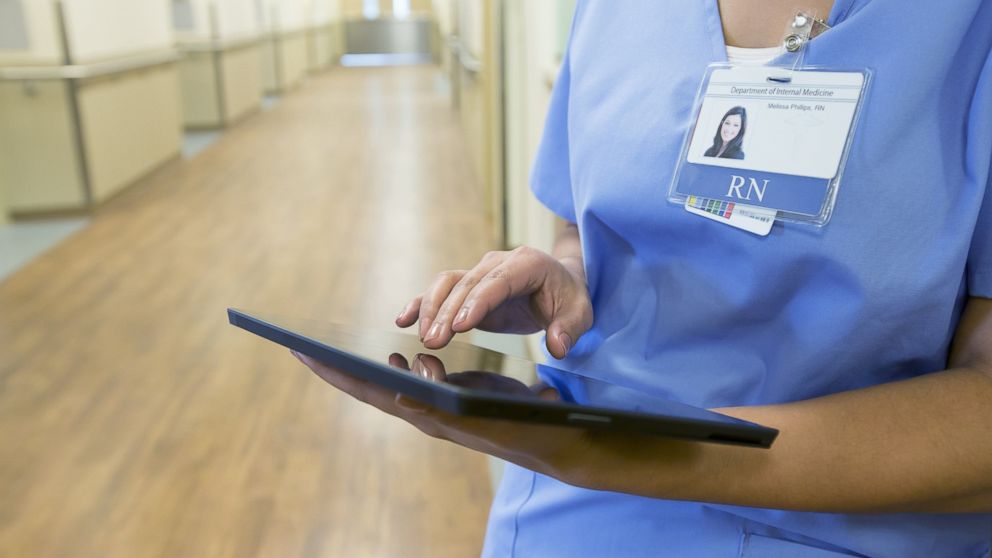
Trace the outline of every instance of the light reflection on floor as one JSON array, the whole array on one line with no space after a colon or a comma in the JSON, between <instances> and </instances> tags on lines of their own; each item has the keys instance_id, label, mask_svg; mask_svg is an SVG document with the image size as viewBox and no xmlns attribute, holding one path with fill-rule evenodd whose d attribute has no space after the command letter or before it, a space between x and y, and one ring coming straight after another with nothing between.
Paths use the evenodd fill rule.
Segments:
<instances>
[{"instance_id":1,"label":"light reflection on floor","mask_svg":"<svg viewBox=\"0 0 992 558\"><path fill-rule=\"evenodd\" d=\"M223 132L220 130L209 130L207 131L188 131L184 134L182 151L184 159L191 159L205 150L215 143L221 136Z\"/></svg>"},{"instance_id":2,"label":"light reflection on floor","mask_svg":"<svg viewBox=\"0 0 992 558\"><path fill-rule=\"evenodd\" d=\"M0 282L31 261L86 226L90 222L88 218L78 217L52 220L12 223L0 227Z\"/></svg>"}]
</instances>

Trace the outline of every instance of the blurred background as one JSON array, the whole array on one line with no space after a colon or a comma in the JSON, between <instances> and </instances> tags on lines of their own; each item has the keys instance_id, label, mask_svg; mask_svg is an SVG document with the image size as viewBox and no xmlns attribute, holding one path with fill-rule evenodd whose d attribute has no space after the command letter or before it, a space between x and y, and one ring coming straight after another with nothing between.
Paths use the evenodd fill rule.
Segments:
<instances>
[{"instance_id":1,"label":"blurred background","mask_svg":"<svg viewBox=\"0 0 992 558\"><path fill-rule=\"evenodd\" d=\"M0 557L477 556L500 464L442 441L340 395L297 363L285 350L226 324L229 306L387 329L402 306L444 269L470 268L485 251L529 245L548 250L561 223L529 195L528 177L572 18L573 0L0 0L0 495ZM466 340L539 360L540 338L471 334Z\"/></svg>"}]
</instances>

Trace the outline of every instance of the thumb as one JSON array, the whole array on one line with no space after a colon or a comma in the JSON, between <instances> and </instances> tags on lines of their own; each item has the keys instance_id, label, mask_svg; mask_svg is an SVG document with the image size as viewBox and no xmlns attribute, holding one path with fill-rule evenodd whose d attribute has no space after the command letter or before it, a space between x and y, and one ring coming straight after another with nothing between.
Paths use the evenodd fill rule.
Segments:
<instances>
[{"instance_id":1,"label":"thumb","mask_svg":"<svg viewBox=\"0 0 992 558\"><path fill-rule=\"evenodd\" d=\"M580 316L571 319L561 318L557 318L551 323L546 331L546 345L550 353L557 359L561 359L565 357L572 348L577 340L587 331L590 326L586 325L586 321Z\"/></svg>"}]
</instances>

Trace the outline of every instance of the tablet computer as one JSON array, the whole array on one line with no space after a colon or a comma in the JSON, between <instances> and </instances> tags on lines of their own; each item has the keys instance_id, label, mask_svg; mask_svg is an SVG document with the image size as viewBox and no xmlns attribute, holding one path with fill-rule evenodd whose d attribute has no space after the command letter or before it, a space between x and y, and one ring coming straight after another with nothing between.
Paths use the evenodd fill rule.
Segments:
<instances>
[{"instance_id":1,"label":"tablet computer","mask_svg":"<svg viewBox=\"0 0 992 558\"><path fill-rule=\"evenodd\" d=\"M778 432L774 429L659 397L462 342L453 342L441 350L427 350L415 335L394 331L381 331L309 320L286 318L229 309L228 316L231 324L315 359L361 379L372 382L452 414L595 429L635 432L698 441L770 448ZM411 373L408 366L418 360L429 359L432 367L443 369L440 380ZM559 392L555 400L539 397L525 386L534 376Z\"/></svg>"}]
</instances>

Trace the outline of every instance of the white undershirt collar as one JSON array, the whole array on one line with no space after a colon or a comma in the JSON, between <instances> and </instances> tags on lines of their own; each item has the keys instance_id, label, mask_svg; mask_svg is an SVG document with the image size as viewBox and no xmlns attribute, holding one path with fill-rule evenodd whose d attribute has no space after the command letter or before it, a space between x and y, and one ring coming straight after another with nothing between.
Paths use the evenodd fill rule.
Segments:
<instances>
[{"instance_id":1,"label":"white undershirt collar","mask_svg":"<svg viewBox=\"0 0 992 558\"><path fill-rule=\"evenodd\" d=\"M727 45L726 48L728 61L732 64L744 66L761 66L767 64L785 52L783 45L778 46L761 48L744 48Z\"/></svg>"}]
</instances>

